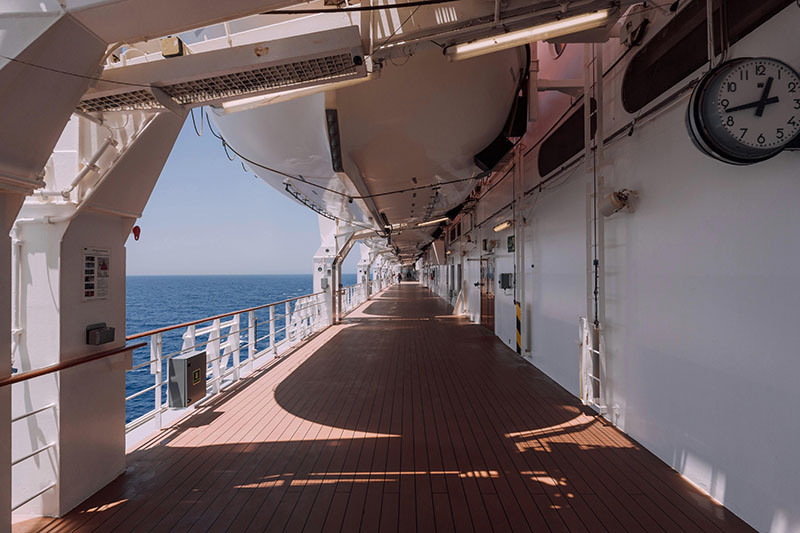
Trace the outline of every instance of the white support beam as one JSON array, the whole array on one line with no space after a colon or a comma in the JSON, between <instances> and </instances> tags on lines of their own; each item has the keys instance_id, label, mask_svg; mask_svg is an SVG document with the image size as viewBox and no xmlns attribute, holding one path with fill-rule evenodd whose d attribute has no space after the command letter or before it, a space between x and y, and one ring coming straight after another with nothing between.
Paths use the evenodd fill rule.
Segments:
<instances>
[{"instance_id":1,"label":"white support beam","mask_svg":"<svg viewBox=\"0 0 800 533\"><path fill-rule=\"evenodd\" d=\"M574 98L583 94L584 86L584 79L569 79L561 80L539 79L538 82L538 91L557 91L568 95Z\"/></svg>"}]
</instances>

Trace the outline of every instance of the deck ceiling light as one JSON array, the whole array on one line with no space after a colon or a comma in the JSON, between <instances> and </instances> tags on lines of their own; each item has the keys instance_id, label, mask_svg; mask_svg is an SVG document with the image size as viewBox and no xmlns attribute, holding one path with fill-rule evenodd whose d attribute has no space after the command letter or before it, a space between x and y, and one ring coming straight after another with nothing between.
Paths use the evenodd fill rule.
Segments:
<instances>
[{"instance_id":1,"label":"deck ceiling light","mask_svg":"<svg viewBox=\"0 0 800 533\"><path fill-rule=\"evenodd\" d=\"M439 218L423 222L418 224L417 227L423 227L435 225L445 222L446 222L450 221L448 217L443 217Z\"/></svg>"},{"instance_id":2,"label":"deck ceiling light","mask_svg":"<svg viewBox=\"0 0 800 533\"><path fill-rule=\"evenodd\" d=\"M495 232L499 232L511 227L514 223L510 220L507 220L493 227L493 231Z\"/></svg>"},{"instance_id":3,"label":"deck ceiling light","mask_svg":"<svg viewBox=\"0 0 800 533\"><path fill-rule=\"evenodd\" d=\"M609 17L609 10L601 10L555 21L491 37L480 39L470 42L453 45L445 49L445 53L450 61L456 61L520 46L537 41L542 41L582 31L593 29L604 25Z\"/></svg>"}]
</instances>

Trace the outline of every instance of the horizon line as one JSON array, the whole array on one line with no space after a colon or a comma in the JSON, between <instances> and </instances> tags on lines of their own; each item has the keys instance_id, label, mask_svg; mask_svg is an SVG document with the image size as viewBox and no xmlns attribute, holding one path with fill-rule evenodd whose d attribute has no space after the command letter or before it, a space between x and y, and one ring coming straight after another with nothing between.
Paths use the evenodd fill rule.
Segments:
<instances>
[{"instance_id":1,"label":"horizon line","mask_svg":"<svg viewBox=\"0 0 800 533\"><path fill-rule=\"evenodd\" d=\"M149 277L162 276L166 277L173 276L175 277L182 276L190 277L188 276L301 276L306 275L310 276L314 274L311 272L307 273L261 273L239 274L235 273L231 274L211 273L176 274L126 274L126 277L131 277L135 276L142 277ZM357 272L342 272L343 275L350 274L357 274Z\"/></svg>"}]
</instances>

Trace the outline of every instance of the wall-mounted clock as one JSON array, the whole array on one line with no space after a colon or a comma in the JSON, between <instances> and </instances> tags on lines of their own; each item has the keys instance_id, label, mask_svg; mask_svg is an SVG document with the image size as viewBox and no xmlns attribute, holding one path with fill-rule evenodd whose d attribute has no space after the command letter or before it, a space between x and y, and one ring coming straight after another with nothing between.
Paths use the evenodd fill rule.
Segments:
<instances>
[{"instance_id":1,"label":"wall-mounted clock","mask_svg":"<svg viewBox=\"0 0 800 533\"><path fill-rule=\"evenodd\" d=\"M687 125L693 141L705 153L727 163L743 165L759 162L774 156L781 151L800 134L800 75L786 63L770 58L743 58L726 62L711 71L703 77L693 91L687 112Z\"/></svg>"}]
</instances>

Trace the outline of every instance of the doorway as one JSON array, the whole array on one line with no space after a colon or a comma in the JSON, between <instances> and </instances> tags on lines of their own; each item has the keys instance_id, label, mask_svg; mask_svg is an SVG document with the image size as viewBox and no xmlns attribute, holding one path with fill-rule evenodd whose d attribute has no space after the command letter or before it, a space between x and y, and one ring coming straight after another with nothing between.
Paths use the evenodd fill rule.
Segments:
<instances>
[{"instance_id":1,"label":"doorway","mask_svg":"<svg viewBox=\"0 0 800 533\"><path fill-rule=\"evenodd\" d=\"M495 329L494 280L494 258L481 258L480 267L481 309L481 319L479 323L494 333Z\"/></svg>"}]
</instances>

